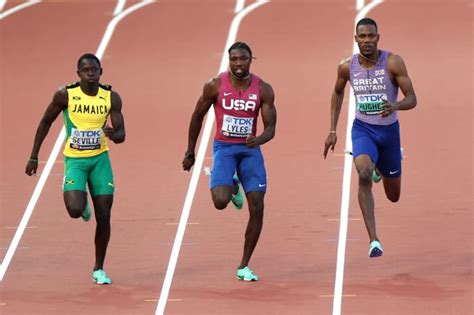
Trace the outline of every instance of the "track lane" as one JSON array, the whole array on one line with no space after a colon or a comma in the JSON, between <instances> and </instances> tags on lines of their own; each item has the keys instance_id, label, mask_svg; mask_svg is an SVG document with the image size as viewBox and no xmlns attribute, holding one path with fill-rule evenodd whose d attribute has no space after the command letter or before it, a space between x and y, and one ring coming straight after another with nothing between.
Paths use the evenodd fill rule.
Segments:
<instances>
[{"instance_id":1,"label":"track lane","mask_svg":"<svg viewBox=\"0 0 474 315\"><path fill-rule=\"evenodd\" d=\"M24 175L25 162L29 156L36 126L56 88L75 79L74 69L79 54L88 49L90 40L94 41L96 36L96 27L103 27L101 22L83 27L85 36L81 38L64 38L64 31L76 27L73 21L62 23L63 29L41 22L49 18L58 20L64 16L71 16L77 14L76 9L80 9L84 6L67 6L59 4L42 4L11 16L1 22L2 32L2 58L1 62L2 74L2 114L1 153L2 165L9 165L1 168L1 191L2 227L16 227L23 213L36 181ZM60 124L55 124L51 129L51 135L43 145L40 158L45 158L51 150L54 140L60 129ZM2 255L8 245L15 230L9 229L3 231L1 239ZM85 21L99 20L103 13L109 6L100 5L97 13L92 12ZM63 44L57 45L59 39Z\"/></svg>"},{"instance_id":2,"label":"track lane","mask_svg":"<svg viewBox=\"0 0 474 315\"><path fill-rule=\"evenodd\" d=\"M93 225L79 225L68 218L61 198L62 164L57 163L45 188L38 206L40 214L33 217L30 224L37 228L24 236L19 252L13 263L6 280L2 285L2 309L14 313L31 313L31 312L64 314L72 309L87 310L90 306L95 307L87 298L94 297L98 292L93 289L89 292L81 291L71 297L71 281L74 292L85 283L76 281L75 276L80 275L90 286L85 286L88 291L92 286L90 276L91 257L93 257ZM74 69L78 56L86 51L95 51L114 8L108 4L93 6L98 11L91 11L89 5L77 3L73 6L57 3L43 9L50 19L56 14L60 17L75 15L85 9L89 12L85 21L92 21L83 28L84 38L71 38L71 44L65 46L73 49L73 60L69 60L61 69L68 69L67 74L59 72L63 78L61 83L64 84L64 77L71 77L71 81L75 80ZM55 69L60 62L50 58L55 55L40 44L50 44L56 33L63 32L58 37L64 45L64 30L69 26L63 22L62 29L44 22L46 30L35 27L36 36L33 41L40 47L36 50L47 54L37 58L47 64L48 70ZM118 287L110 290L111 296L102 296L104 302L116 300L123 293L128 291ZM47 102L38 108L38 116L27 116L35 119L32 129L29 133L34 133L35 128ZM52 142L62 124L56 123L56 128L50 131L49 142ZM129 299L123 299L122 309L126 310L134 307ZM87 240L89 251L82 256L77 254L86 246L84 235L88 235ZM54 90L50 85L46 93L48 102ZM42 156L51 148L45 143L42 149ZM66 55L65 47L58 48L51 45L51 47ZM28 279L30 287L25 291L23 279ZM114 309L118 303L106 303L107 307ZM35 14L33 19L42 17L41 12ZM11 25L18 36L18 26ZM31 143L31 134L24 143ZM38 261L38 265L32 265L31 261ZM14 174L19 178L23 172ZM40 35L47 35L48 37L41 39ZM84 266L88 266L86 271L82 270ZM58 284L66 285L66 289ZM90 230L84 233L84 228ZM110 16L107 20L102 17ZM13 149L10 153L17 153ZM76 26L72 23L71 28ZM26 300L24 294L28 296Z\"/></svg>"},{"instance_id":3,"label":"track lane","mask_svg":"<svg viewBox=\"0 0 474 315\"><path fill-rule=\"evenodd\" d=\"M249 43L257 59L253 61L252 70L273 85L276 95L276 104L279 117L276 138L263 147L269 179L269 189L266 199L266 216L261 239L250 265L263 280L256 283L238 282L235 278L235 270L239 262L243 244L243 235L248 217L246 205L242 212L234 211L231 206L221 212L213 208L208 187L208 178L200 182L190 221L202 223L186 232L185 242L197 245L183 247L170 297L181 301L168 304L168 314L184 314L191 309L197 314L240 314L251 308L257 314L321 314L330 312L332 304L331 294L333 290L338 222L331 219L338 218L340 182L342 174L341 157L335 157L326 161L322 159L322 140L326 133L328 124L327 117L330 92L334 81L316 73L336 73L333 64L337 65L341 57L330 54L330 50L343 51L351 48L350 44L329 40L335 35L326 31L326 26L332 23L329 19L313 19L314 12L318 12L323 16L348 16L345 25L349 33L352 27L353 12L348 6L341 4L319 7L316 2L294 5L287 1L273 1L246 18L239 31L238 39ZM314 199L315 191L325 192L335 190L335 199ZM310 40L313 36L326 44L327 50L322 50ZM318 58L325 59L324 63L315 62ZM303 141L312 136L315 141ZM209 148L207 156L213 155ZM341 37L346 32L340 31Z\"/></svg>"},{"instance_id":4,"label":"track lane","mask_svg":"<svg viewBox=\"0 0 474 315\"><path fill-rule=\"evenodd\" d=\"M383 258L374 260L367 257L368 240L363 223L350 223L348 238L362 239L348 246L344 292L358 297L343 299L343 314L368 314L375 309L384 314L469 314L472 310L472 261L474 252L472 246L466 246L466 240L472 240L472 176L464 177L460 180L455 174L472 174L472 128L472 95L465 92L471 90L472 78L465 69L472 69L472 40L467 32L452 32L443 25L454 25L460 29L469 29L472 18L472 5L467 1L446 2L404 1L387 1L374 10L372 15L378 22L381 35L380 47L394 52L403 56L417 93L418 107L411 111L400 113L402 144L405 150L402 196L399 203L393 204L386 200L381 185L375 185L376 212L378 229L385 250ZM356 198L351 201L351 213L356 214L360 212ZM451 59L452 48L456 47L456 57ZM356 193L357 185L353 181L352 189Z\"/></svg>"}]
</instances>

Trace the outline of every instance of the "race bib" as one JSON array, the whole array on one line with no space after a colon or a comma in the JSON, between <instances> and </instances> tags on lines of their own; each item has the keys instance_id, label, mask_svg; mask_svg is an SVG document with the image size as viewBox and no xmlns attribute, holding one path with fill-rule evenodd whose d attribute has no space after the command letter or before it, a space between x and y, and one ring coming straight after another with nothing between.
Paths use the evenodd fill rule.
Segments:
<instances>
[{"instance_id":1,"label":"race bib","mask_svg":"<svg viewBox=\"0 0 474 315\"><path fill-rule=\"evenodd\" d=\"M383 104L383 100L387 100L388 99L386 94L384 93L381 93L377 94L368 94L358 95L356 96L357 102L357 110L362 113L368 115L374 115L379 114L382 112L381 105Z\"/></svg>"},{"instance_id":2,"label":"race bib","mask_svg":"<svg viewBox=\"0 0 474 315\"><path fill-rule=\"evenodd\" d=\"M246 137L252 133L254 121L254 118L250 118L246 117L247 118L236 117L229 115L224 114L222 127L221 131L224 136L231 137Z\"/></svg>"},{"instance_id":3,"label":"race bib","mask_svg":"<svg viewBox=\"0 0 474 315\"><path fill-rule=\"evenodd\" d=\"M72 128L71 132L70 141L70 148L77 150L93 150L100 149L102 132L104 132L100 129L92 130L83 131L85 130L80 130Z\"/></svg>"}]
</instances>

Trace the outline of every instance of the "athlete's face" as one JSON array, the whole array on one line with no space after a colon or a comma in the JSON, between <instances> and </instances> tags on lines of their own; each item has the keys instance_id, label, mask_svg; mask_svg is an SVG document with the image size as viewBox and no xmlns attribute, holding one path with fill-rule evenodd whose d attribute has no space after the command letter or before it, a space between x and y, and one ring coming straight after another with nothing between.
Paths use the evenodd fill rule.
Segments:
<instances>
[{"instance_id":1,"label":"athlete's face","mask_svg":"<svg viewBox=\"0 0 474 315\"><path fill-rule=\"evenodd\" d=\"M379 40L379 35L374 25L360 25L356 31L355 40L357 43L361 54L367 57L372 56L377 50L377 44Z\"/></svg>"},{"instance_id":2,"label":"athlete's face","mask_svg":"<svg viewBox=\"0 0 474 315\"><path fill-rule=\"evenodd\" d=\"M230 71L238 78L244 78L248 76L252 59L250 53L245 49L236 48L230 51L229 56L229 63Z\"/></svg>"},{"instance_id":3,"label":"athlete's face","mask_svg":"<svg viewBox=\"0 0 474 315\"><path fill-rule=\"evenodd\" d=\"M81 62L78 70L77 73L81 80L86 82L89 84L94 84L99 82L100 77L102 73L102 69L99 65L97 61L93 59L83 59Z\"/></svg>"}]
</instances>

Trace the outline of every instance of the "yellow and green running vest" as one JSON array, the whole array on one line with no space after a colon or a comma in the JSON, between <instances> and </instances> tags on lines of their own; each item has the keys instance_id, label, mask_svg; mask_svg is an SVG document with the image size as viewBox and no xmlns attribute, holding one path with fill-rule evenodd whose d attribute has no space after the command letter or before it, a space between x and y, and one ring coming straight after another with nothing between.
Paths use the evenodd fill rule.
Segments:
<instances>
[{"instance_id":1,"label":"yellow and green running vest","mask_svg":"<svg viewBox=\"0 0 474 315\"><path fill-rule=\"evenodd\" d=\"M68 104L67 108L63 110L66 133L66 142L63 154L68 157L75 157L79 158L96 156L108 150L107 140L102 129L105 125L111 108L111 87L100 83L98 92L96 96L90 96L82 92L79 81L67 86L68 98Z\"/></svg>"}]
</instances>

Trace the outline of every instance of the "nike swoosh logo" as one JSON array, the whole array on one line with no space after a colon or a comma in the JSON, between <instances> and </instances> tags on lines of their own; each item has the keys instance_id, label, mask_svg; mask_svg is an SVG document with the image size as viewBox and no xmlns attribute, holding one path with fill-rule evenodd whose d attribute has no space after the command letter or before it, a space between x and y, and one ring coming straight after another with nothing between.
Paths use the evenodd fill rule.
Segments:
<instances>
[{"instance_id":1,"label":"nike swoosh logo","mask_svg":"<svg viewBox=\"0 0 474 315\"><path fill-rule=\"evenodd\" d=\"M364 72L360 72L358 73L354 73L354 77L356 77L363 73Z\"/></svg>"},{"instance_id":2,"label":"nike swoosh logo","mask_svg":"<svg viewBox=\"0 0 474 315\"><path fill-rule=\"evenodd\" d=\"M399 170L395 171L392 172L392 171L389 172L391 176L392 175L393 175L399 172Z\"/></svg>"},{"instance_id":3,"label":"nike swoosh logo","mask_svg":"<svg viewBox=\"0 0 474 315\"><path fill-rule=\"evenodd\" d=\"M257 186L261 187L265 187L267 185L265 184L260 184Z\"/></svg>"},{"instance_id":4,"label":"nike swoosh logo","mask_svg":"<svg viewBox=\"0 0 474 315\"><path fill-rule=\"evenodd\" d=\"M224 96L227 96L232 94L232 92L227 93L225 92L224 91Z\"/></svg>"}]
</instances>

